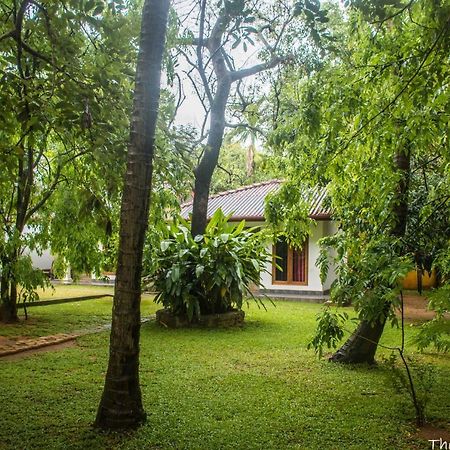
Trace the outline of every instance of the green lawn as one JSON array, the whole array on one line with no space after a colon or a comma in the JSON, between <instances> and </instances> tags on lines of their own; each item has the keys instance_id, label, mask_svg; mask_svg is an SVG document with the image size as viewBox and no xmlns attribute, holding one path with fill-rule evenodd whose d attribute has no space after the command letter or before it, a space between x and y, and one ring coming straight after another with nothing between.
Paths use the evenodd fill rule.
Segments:
<instances>
[{"instance_id":1,"label":"green lawn","mask_svg":"<svg viewBox=\"0 0 450 450\"><path fill-rule=\"evenodd\" d=\"M21 336L36 337L60 333L67 333L91 328L96 326L111 323L112 296L98 299L86 301L78 301L63 304L40 306L33 306L28 308L28 320L24 320L18 325L0 325L0 336L16 337ZM62 285L56 284L53 289L38 290L40 300L46 300L81 297L90 295L113 294L113 286L71 285ZM153 296L144 295L142 305L142 316L146 316L156 312L157 306L152 302ZM24 311L19 309L19 318L24 319Z\"/></svg>"},{"instance_id":2,"label":"green lawn","mask_svg":"<svg viewBox=\"0 0 450 450\"><path fill-rule=\"evenodd\" d=\"M50 300L55 298L78 297L89 295L112 294L114 289L113 285L109 286L110 285L94 285L86 284L88 285L66 284L55 284L53 288L39 289L37 291L40 300Z\"/></svg>"},{"instance_id":3,"label":"green lawn","mask_svg":"<svg viewBox=\"0 0 450 450\"><path fill-rule=\"evenodd\" d=\"M222 330L170 330L160 328L153 322L143 325L141 333L141 381L144 404L148 414L147 424L129 435L100 434L91 429L103 384L108 352L108 332L79 338L77 347L12 361L0 361L0 449L282 449L397 449L430 448L430 443L414 438L413 412L407 400L392 387L389 372L383 364L374 367L348 368L319 360L305 347L312 334L319 305L298 303L278 302L275 307L268 305L268 313L251 305L244 329ZM63 316L68 321L81 317L95 315L104 320L112 300L95 300L86 302L29 309L33 320L41 308L37 329L43 324L48 328L54 319L61 324ZM428 417L448 427L450 396L450 358L428 354L419 357L437 366L436 384L431 399ZM384 344L395 344L401 338L398 330L388 329L383 339ZM157 308L146 299L143 316ZM407 327L407 338L414 334L414 328Z\"/></svg>"}]
</instances>

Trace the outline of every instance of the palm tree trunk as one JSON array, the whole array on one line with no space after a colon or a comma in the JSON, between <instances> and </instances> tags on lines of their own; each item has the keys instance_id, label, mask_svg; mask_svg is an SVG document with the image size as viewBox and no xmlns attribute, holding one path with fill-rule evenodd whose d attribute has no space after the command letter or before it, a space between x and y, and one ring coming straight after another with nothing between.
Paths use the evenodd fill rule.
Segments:
<instances>
[{"instance_id":1,"label":"palm tree trunk","mask_svg":"<svg viewBox=\"0 0 450 450\"><path fill-rule=\"evenodd\" d=\"M384 317L373 323L366 321L361 321L357 328L346 342L330 357L330 361L334 362L349 363L364 363L373 364L376 351L385 326L386 320L391 305L388 301L384 306ZM395 169L402 174L398 183L394 201L393 210L395 218L392 235L399 238L405 234L408 212L408 198L410 167L410 149L398 151L394 158Z\"/></svg>"},{"instance_id":2,"label":"palm tree trunk","mask_svg":"<svg viewBox=\"0 0 450 450\"><path fill-rule=\"evenodd\" d=\"M104 429L128 429L137 427L145 420L146 416L142 403L139 379L140 296L143 244L148 223L154 142L159 102L162 56L164 49L169 4L169 0L146 0L143 9L139 54L137 66L132 120L121 212L120 237L118 263L113 307L109 362L103 392L94 426Z\"/></svg>"}]
</instances>

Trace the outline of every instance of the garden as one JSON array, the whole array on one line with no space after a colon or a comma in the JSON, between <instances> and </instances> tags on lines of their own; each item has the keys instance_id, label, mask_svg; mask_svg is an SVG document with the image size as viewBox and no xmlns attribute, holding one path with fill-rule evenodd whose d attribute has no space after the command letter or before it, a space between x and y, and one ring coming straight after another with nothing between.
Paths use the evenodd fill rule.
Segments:
<instances>
[{"instance_id":1,"label":"garden","mask_svg":"<svg viewBox=\"0 0 450 450\"><path fill-rule=\"evenodd\" d=\"M79 338L73 346L0 362L1 405L0 448L91 449L115 448L246 449L334 448L345 449L429 448L427 429L420 434L414 424L414 410L408 394L398 387L387 360L391 352L381 348L377 356L380 363L374 366L351 367L329 363L326 359L320 359L305 346L314 334L316 319L322 305L277 301L274 307L268 303L266 311L251 303L249 308L245 307L246 321L243 327L228 329L169 329L157 325L153 319L141 326L140 381L147 414L147 422L138 431L126 433L99 433L91 428L103 384L108 353L109 332L105 331ZM77 329L103 323L110 317L111 298L35 307L29 323L1 327L0 334L12 337L25 334L39 335ZM417 380L418 393L429 395L426 408L433 437L439 429L443 438L448 435L448 419L450 364L449 359L432 352L418 353L411 342L417 328L408 323L406 330L408 352L423 366L433 369L431 384ZM401 337L400 330L388 327L380 343L396 347ZM142 303L142 317L152 316L159 307L147 296Z\"/></svg>"},{"instance_id":2,"label":"garden","mask_svg":"<svg viewBox=\"0 0 450 450\"><path fill-rule=\"evenodd\" d=\"M0 449L171 449L361 449L450 448L450 162L448 127L450 112L450 0L282 0L18 0L0 2L0 357Z\"/></svg>"}]
</instances>

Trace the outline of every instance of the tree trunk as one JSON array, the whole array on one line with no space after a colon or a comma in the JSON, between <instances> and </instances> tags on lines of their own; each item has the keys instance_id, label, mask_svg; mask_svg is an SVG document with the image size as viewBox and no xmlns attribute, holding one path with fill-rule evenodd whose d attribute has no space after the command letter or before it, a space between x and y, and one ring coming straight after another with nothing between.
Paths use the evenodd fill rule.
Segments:
<instances>
[{"instance_id":1,"label":"tree trunk","mask_svg":"<svg viewBox=\"0 0 450 450\"><path fill-rule=\"evenodd\" d=\"M377 346L383 332L386 319L372 324L362 320L357 328L350 337L338 351L331 356L329 360L333 362L350 363L364 363L373 364Z\"/></svg>"},{"instance_id":2,"label":"tree trunk","mask_svg":"<svg viewBox=\"0 0 450 450\"><path fill-rule=\"evenodd\" d=\"M143 9L139 54L137 66L132 120L124 188L121 210L120 240L116 283L113 307L109 362L103 392L94 426L104 429L128 429L137 427L145 420L146 416L142 403L139 379L140 296L143 245L148 222L154 141L159 103L162 56L164 49L169 4L169 0L146 0Z\"/></svg>"},{"instance_id":3,"label":"tree trunk","mask_svg":"<svg viewBox=\"0 0 450 450\"><path fill-rule=\"evenodd\" d=\"M257 64L246 69L237 70L229 70L230 58L224 49L224 35L230 32L230 26L236 18L227 7L221 8L209 37L205 39L204 34L206 0L200 2L200 20L199 28L200 36L196 39L197 51L197 68L202 79L211 108L211 115L209 135L203 156L195 171L195 180L191 230L191 234L195 236L204 233L207 222L207 212L209 192L212 177L214 170L217 165L226 123L225 118L225 111L232 83L277 66L281 61L281 57L273 56L271 60L262 64ZM208 50L209 56L217 81L217 89L213 97L211 90L211 85L205 70L202 57L202 50L205 46ZM229 39L225 37L225 42Z\"/></svg>"},{"instance_id":4,"label":"tree trunk","mask_svg":"<svg viewBox=\"0 0 450 450\"><path fill-rule=\"evenodd\" d=\"M255 146L252 138L252 141L247 150L246 165L246 174L249 178L253 176L254 175L255 167Z\"/></svg>"},{"instance_id":5,"label":"tree trunk","mask_svg":"<svg viewBox=\"0 0 450 450\"><path fill-rule=\"evenodd\" d=\"M385 314L384 318L373 323L365 321L361 321L358 327L338 351L328 359L333 362L350 363L364 363L373 364L376 351L385 326L387 314L391 306L388 301L384 307ZM394 218L394 222L392 230L392 235L399 238L405 234L408 212L408 197L410 166L410 151L407 149L398 151L394 158L395 169L402 174L399 181L395 195L393 208Z\"/></svg>"},{"instance_id":6,"label":"tree trunk","mask_svg":"<svg viewBox=\"0 0 450 450\"><path fill-rule=\"evenodd\" d=\"M0 280L0 322L7 323L14 323L19 321L17 310L17 287L12 278L11 268L14 262L12 258L8 258L3 257L1 264L2 274Z\"/></svg>"},{"instance_id":7,"label":"tree trunk","mask_svg":"<svg viewBox=\"0 0 450 450\"><path fill-rule=\"evenodd\" d=\"M0 318L0 322L7 323L14 323L19 321L17 310L17 290L16 285L5 277L2 277L1 282L2 287L1 290Z\"/></svg>"},{"instance_id":8,"label":"tree trunk","mask_svg":"<svg viewBox=\"0 0 450 450\"><path fill-rule=\"evenodd\" d=\"M211 110L210 132L208 138L207 144L202 158L198 166L195 171L195 181L193 205L191 231L192 236L200 235L204 233L207 222L207 214L208 200L211 181L214 170L217 165L225 128L225 112L231 85L231 81L229 75L224 75L223 79L220 80Z\"/></svg>"}]
</instances>

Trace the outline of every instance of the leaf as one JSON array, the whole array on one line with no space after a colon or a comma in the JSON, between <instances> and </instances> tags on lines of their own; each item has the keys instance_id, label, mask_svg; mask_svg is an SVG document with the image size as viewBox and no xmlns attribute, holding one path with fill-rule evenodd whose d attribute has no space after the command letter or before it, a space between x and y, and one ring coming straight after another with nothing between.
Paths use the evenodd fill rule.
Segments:
<instances>
[{"instance_id":1,"label":"leaf","mask_svg":"<svg viewBox=\"0 0 450 450\"><path fill-rule=\"evenodd\" d=\"M171 243L170 241L162 241L160 245L160 246L162 252L166 252L166 251L169 247Z\"/></svg>"},{"instance_id":2,"label":"leaf","mask_svg":"<svg viewBox=\"0 0 450 450\"><path fill-rule=\"evenodd\" d=\"M100 15L104 10L104 5L101 3L97 5L92 14L92 15L96 16L94 15Z\"/></svg>"},{"instance_id":3,"label":"leaf","mask_svg":"<svg viewBox=\"0 0 450 450\"><path fill-rule=\"evenodd\" d=\"M204 272L205 268L203 265L197 265L195 271L196 276L197 278Z\"/></svg>"},{"instance_id":4,"label":"leaf","mask_svg":"<svg viewBox=\"0 0 450 450\"><path fill-rule=\"evenodd\" d=\"M180 277L180 269L177 265L173 266L171 270L170 275L172 281L175 282L179 281Z\"/></svg>"},{"instance_id":5,"label":"leaf","mask_svg":"<svg viewBox=\"0 0 450 450\"><path fill-rule=\"evenodd\" d=\"M241 38L238 38L232 45L232 49L234 49L238 47L241 41Z\"/></svg>"},{"instance_id":6,"label":"leaf","mask_svg":"<svg viewBox=\"0 0 450 450\"><path fill-rule=\"evenodd\" d=\"M87 0L84 6L84 10L86 13L93 9L95 5L95 0Z\"/></svg>"}]
</instances>

